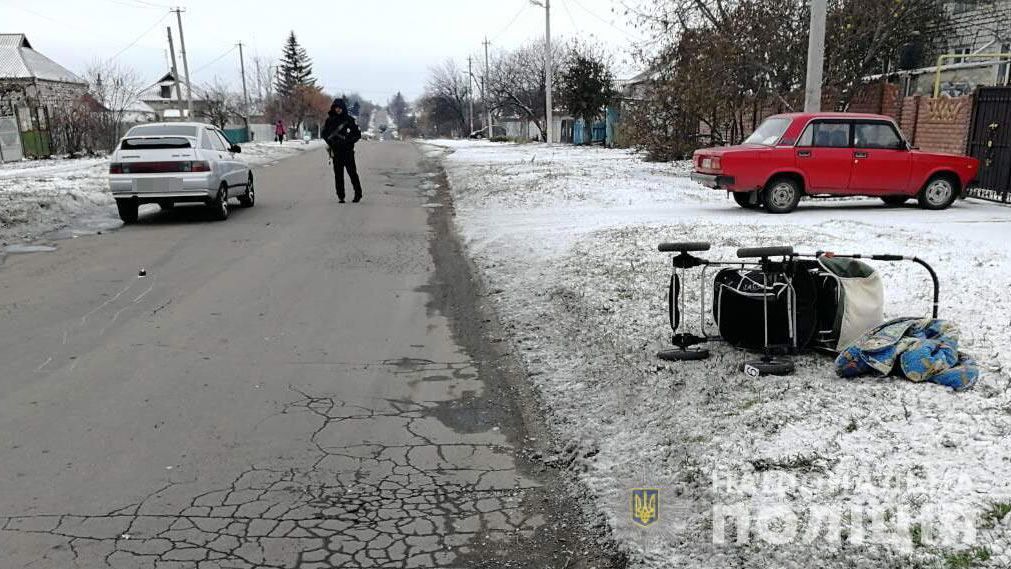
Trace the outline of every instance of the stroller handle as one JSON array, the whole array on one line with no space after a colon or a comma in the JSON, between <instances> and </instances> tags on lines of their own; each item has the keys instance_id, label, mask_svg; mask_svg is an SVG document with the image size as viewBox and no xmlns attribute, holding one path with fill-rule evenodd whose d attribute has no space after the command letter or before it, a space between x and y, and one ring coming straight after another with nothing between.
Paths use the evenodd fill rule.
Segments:
<instances>
[{"instance_id":1,"label":"stroller handle","mask_svg":"<svg viewBox=\"0 0 1011 569\"><path fill-rule=\"evenodd\" d=\"M706 251L710 250L711 246L710 242L667 242L659 244L658 249L661 252L691 252Z\"/></svg>"},{"instance_id":2,"label":"stroller handle","mask_svg":"<svg viewBox=\"0 0 1011 569\"><path fill-rule=\"evenodd\" d=\"M765 258L775 256L794 256L794 250L792 246L773 246L771 247L760 247L742 248L738 249L737 254L738 258Z\"/></svg>"}]
</instances>

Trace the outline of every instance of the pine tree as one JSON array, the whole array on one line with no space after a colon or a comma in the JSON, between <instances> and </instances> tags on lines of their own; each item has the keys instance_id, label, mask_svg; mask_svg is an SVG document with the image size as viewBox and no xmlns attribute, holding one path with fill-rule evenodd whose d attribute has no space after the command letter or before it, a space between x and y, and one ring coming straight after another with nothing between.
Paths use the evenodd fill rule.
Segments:
<instances>
[{"instance_id":1,"label":"pine tree","mask_svg":"<svg viewBox=\"0 0 1011 569\"><path fill-rule=\"evenodd\" d=\"M304 48L300 46L292 30L284 46L276 81L276 92L281 99L288 99L292 94L297 86L301 85L315 87L316 82L312 75L312 62Z\"/></svg>"},{"instance_id":2,"label":"pine tree","mask_svg":"<svg viewBox=\"0 0 1011 569\"><path fill-rule=\"evenodd\" d=\"M402 93L398 91L393 99L389 103L388 110L398 128L402 128L405 127L408 110L408 105Z\"/></svg>"}]
</instances>

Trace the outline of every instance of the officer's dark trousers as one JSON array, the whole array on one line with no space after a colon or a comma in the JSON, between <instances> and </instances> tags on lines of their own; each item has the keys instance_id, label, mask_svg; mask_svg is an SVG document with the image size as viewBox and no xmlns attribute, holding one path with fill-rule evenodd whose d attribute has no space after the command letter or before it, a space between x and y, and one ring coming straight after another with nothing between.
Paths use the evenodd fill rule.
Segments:
<instances>
[{"instance_id":1,"label":"officer's dark trousers","mask_svg":"<svg viewBox=\"0 0 1011 569\"><path fill-rule=\"evenodd\" d=\"M333 157L333 164L336 183L336 191L338 199L345 200L345 187L344 172L346 170L354 191L354 197L359 200L362 195L362 188L357 169L355 160L354 149L350 150L339 150L334 152Z\"/></svg>"}]
</instances>

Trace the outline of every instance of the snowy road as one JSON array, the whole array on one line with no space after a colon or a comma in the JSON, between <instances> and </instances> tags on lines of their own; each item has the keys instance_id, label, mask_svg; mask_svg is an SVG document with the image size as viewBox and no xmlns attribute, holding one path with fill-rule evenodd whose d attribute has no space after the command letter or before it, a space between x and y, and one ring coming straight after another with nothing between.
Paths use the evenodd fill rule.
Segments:
<instances>
[{"instance_id":1,"label":"snowy road","mask_svg":"<svg viewBox=\"0 0 1011 569\"><path fill-rule=\"evenodd\" d=\"M1011 208L967 200L944 212L885 207L877 200L862 198L805 202L795 213L781 217L741 209L722 192L704 189L686 179L684 165L646 164L628 152L593 148L438 141L427 152L443 158L456 203L456 224L488 287L498 292L493 301L542 400L543 410L568 455L576 457L570 468L589 488L618 541L636 567L1003 567L1011 556L1011 484L1007 475L1011 459L1011 351L1011 252ZM933 264L941 278L941 315L961 326L963 349L980 360L983 378L974 390L957 394L935 385L892 380L840 380L825 356L800 356L794 377L749 379L737 370L746 355L717 343L708 362L662 363L654 355L669 342L665 300L670 258L655 251L661 241L712 241L711 258L729 258L737 247L786 244L805 250L919 255ZM928 313L930 282L918 266L883 265L887 317ZM630 506L633 488L659 488L663 516L647 530L635 525ZM688 307L698 306L697 292L688 288Z\"/></svg>"},{"instance_id":2,"label":"snowy road","mask_svg":"<svg viewBox=\"0 0 1011 569\"><path fill-rule=\"evenodd\" d=\"M432 193L439 178L412 145L400 143L362 143L358 153L366 193L363 204L338 205L323 151L307 152L257 172L257 206L235 209L227 222L210 222L203 207L182 207L143 214L139 223L114 232L54 242L55 251L8 256L0 268L0 567L114 568L547 567L609 567L592 540L577 530L581 513L568 502L568 479L526 458L544 439L526 407L510 356L486 338L501 335L483 309L449 223L451 208L445 190Z\"/></svg>"}]
</instances>

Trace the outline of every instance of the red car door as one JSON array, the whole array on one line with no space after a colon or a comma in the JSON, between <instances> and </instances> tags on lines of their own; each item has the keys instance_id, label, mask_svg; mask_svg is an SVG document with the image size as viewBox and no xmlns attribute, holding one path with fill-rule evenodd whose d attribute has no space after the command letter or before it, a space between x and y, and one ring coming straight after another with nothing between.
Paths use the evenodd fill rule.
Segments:
<instances>
[{"instance_id":1,"label":"red car door","mask_svg":"<svg viewBox=\"0 0 1011 569\"><path fill-rule=\"evenodd\" d=\"M855 193L886 196L908 194L909 190L911 167L911 154L905 142L891 123L882 121L855 121L854 127L853 167L850 182L851 191Z\"/></svg>"},{"instance_id":2,"label":"red car door","mask_svg":"<svg viewBox=\"0 0 1011 569\"><path fill-rule=\"evenodd\" d=\"M853 164L853 150L851 146L851 126L850 121L826 119L813 121L806 128L795 148L796 167L804 174L807 184L807 191L814 193L847 193Z\"/></svg>"}]
</instances>

